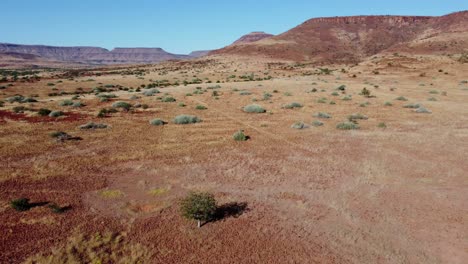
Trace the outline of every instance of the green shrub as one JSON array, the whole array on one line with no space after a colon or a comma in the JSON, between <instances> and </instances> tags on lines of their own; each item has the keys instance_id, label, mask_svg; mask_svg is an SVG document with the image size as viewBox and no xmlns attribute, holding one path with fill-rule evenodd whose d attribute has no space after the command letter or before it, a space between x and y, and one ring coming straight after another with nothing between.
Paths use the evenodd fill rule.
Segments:
<instances>
[{"instance_id":1,"label":"green shrub","mask_svg":"<svg viewBox=\"0 0 468 264\"><path fill-rule=\"evenodd\" d=\"M104 129L108 127L108 125L106 124L90 122L87 122L89 123L79 126L79 128L84 130L85 129Z\"/></svg>"},{"instance_id":2,"label":"green shrub","mask_svg":"<svg viewBox=\"0 0 468 264\"><path fill-rule=\"evenodd\" d=\"M312 122L312 126L317 127L325 125L324 124L324 123L318 120L315 120Z\"/></svg>"},{"instance_id":3,"label":"green shrub","mask_svg":"<svg viewBox=\"0 0 468 264\"><path fill-rule=\"evenodd\" d=\"M437 99L433 97L431 97L427 99L429 100L427 101L437 101Z\"/></svg>"},{"instance_id":4,"label":"green shrub","mask_svg":"<svg viewBox=\"0 0 468 264\"><path fill-rule=\"evenodd\" d=\"M292 96L292 93L288 92L286 92L285 91L284 96Z\"/></svg>"},{"instance_id":5,"label":"green shrub","mask_svg":"<svg viewBox=\"0 0 468 264\"><path fill-rule=\"evenodd\" d=\"M245 134L243 130L241 130L237 131L237 132L233 134L233 139L236 141L246 141L248 138Z\"/></svg>"},{"instance_id":6,"label":"green shrub","mask_svg":"<svg viewBox=\"0 0 468 264\"><path fill-rule=\"evenodd\" d=\"M49 117L56 117L54 118L62 116L64 113L61 111L52 111L49 113Z\"/></svg>"},{"instance_id":7,"label":"green shrub","mask_svg":"<svg viewBox=\"0 0 468 264\"><path fill-rule=\"evenodd\" d=\"M72 107L81 107L85 106L85 104L81 102L77 101L79 102L74 102L72 105Z\"/></svg>"},{"instance_id":8,"label":"green shrub","mask_svg":"<svg viewBox=\"0 0 468 264\"><path fill-rule=\"evenodd\" d=\"M337 104L333 101L330 101L329 103L330 105L334 105Z\"/></svg>"},{"instance_id":9,"label":"green shrub","mask_svg":"<svg viewBox=\"0 0 468 264\"><path fill-rule=\"evenodd\" d=\"M385 123L383 122L382 122L378 124L378 127L381 128L386 128L387 127Z\"/></svg>"},{"instance_id":10,"label":"green shrub","mask_svg":"<svg viewBox=\"0 0 468 264\"><path fill-rule=\"evenodd\" d=\"M328 119L332 117L329 113L323 112L318 112L316 113L312 116L319 118L323 118Z\"/></svg>"},{"instance_id":11,"label":"green shrub","mask_svg":"<svg viewBox=\"0 0 468 264\"><path fill-rule=\"evenodd\" d=\"M383 104L386 106L390 106L394 105L390 102L388 101Z\"/></svg>"},{"instance_id":12,"label":"green shrub","mask_svg":"<svg viewBox=\"0 0 468 264\"><path fill-rule=\"evenodd\" d=\"M365 96L366 97L370 97L371 93L368 89L364 88L361 90L361 95Z\"/></svg>"},{"instance_id":13,"label":"green shrub","mask_svg":"<svg viewBox=\"0 0 468 264\"><path fill-rule=\"evenodd\" d=\"M167 97L164 97L160 100L163 102L175 102L176 100L176 99L170 96L165 96Z\"/></svg>"},{"instance_id":14,"label":"green shrub","mask_svg":"<svg viewBox=\"0 0 468 264\"><path fill-rule=\"evenodd\" d=\"M352 99L351 95L347 95L343 97L342 98L343 101L347 101L352 100Z\"/></svg>"},{"instance_id":15,"label":"green shrub","mask_svg":"<svg viewBox=\"0 0 468 264\"><path fill-rule=\"evenodd\" d=\"M301 104L296 102L292 102L292 103L287 104L282 107L286 109L302 108L304 106Z\"/></svg>"},{"instance_id":16,"label":"green shrub","mask_svg":"<svg viewBox=\"0 0 468 264\"><path fill-rule=\"evenodd\" d=\"M334 92L330 95L335 96L339 96L339 93L338 92Z\"/></svg>"},{"instance_id":17,"label":"green shrub","mask_svg":"<svg viewBox=\"0 0 468 264\"><path fill-rule=\"evenodd\" d=\"M51 110L45 108L41 108L40 110L39 108L38 114L41 116L46 116L50 114L51 112Z\"/></svg>"},{"instance_id":18,"label":"green shrub","mask_svg":"<svg viewBox=\"0 0 468 264\"><path fill-rule=\"evenodd\" d=\"M112 104L113 109L114 108L121 108L127 111L132 107L132 105L126 102L122 101L118 101Z\"/></svg>"},{"instance_id":19,"label":"green shrub","mask_svg":"<svg viewBox=\"0 0 468 264\"><path fill-rule=\"evenodd\" d=\"M413 110L417 113L432 113L431 111L422 106L421 106L415 110Z\"/></svg>"},{"instance_id":20,"label":"green shrub","mask_svg":"<svg viewBox=\"0 0 468 264\"><path fill-rule=\"evenodd\" d=\"M191 192L188 196L183 199L180 204L180 208L183 216L188 219L197 220L199 229L201 226L201 221L206 222L212 220L215 216L217 208L216 201L213 194L208 193L196 192Z\"/></svg>"},{"instance_id":21,"label":"green shrub","mask_svg":"<svg viewBox=\"0 0 468 264\"><path fill-rule=\"evenodd\" d=\"M59 105L62 106L69 106L73 105L73 101L72 100L68 100L69 99L59 102Z\"/></svg>"},{"instance_id":22,"label":"green shrub","mask_svg":"<svg viewBox=\"0 0 468 264\"><path fill-rule=\"evenodd\" d=\"M23 112L28 110L29 109L23 106L16 106L12 108L13 112L18 113L23 113Z\"/></svg>"},{"instance_id":23,"label":"green shrub","mask_svg":"<svg viewBox=\"0 0 468 264\"><path fill-rule=\"evenodd\" d=\"M264 113L267 111L264 108L259 105L253 104L249 105L248 105L243 108L243 111L249 113Z\"/></svg>"},{"instance_id":24,"label":"green shrub","mask_svg":"<svg viewBox=\"0 0 468 264\"><path fill-rule=\"evenodd\" d=\"M327 99L325 98L321 98L317 100L317 103L326 103Z\"/></svg>"},{"instance_id":25,"label":"green shrub","mask_svg":"<svg viewBox=\"0 0 468 264\"><path fill-rule=\"evenodd\" d=\"M352 122L344 122L337 124L336 128L342 130L350 130L359 129L359 125Z\"/></svg>"},{"instance_id":26,"label":"green shrub","mask_svg":"<svg viewBox=\"0 0 468 264\"><path fill-rule=\"evenodd\" d=\"M298 122L294 123L291 127L291 128L296 129L303 129L307 127L303 122Z\"/></svg>"},{"instance_id":27,"label":"green shrub","mask_svg":"<svg viewBox=\"0 0 468 264\"><path fill-rule=\"evenodd\" d=\"M406 97L400 96L398 97L394 100L404 101L408 101L408 99L404 98Z\"/></svg>"},{"instance_id":28,"label":"green shrub","mask_svg":"<svg viewBox=\"0 0 468 264\"><path fill-rule=\"evenodd\" d=\"M359 113L355 113L357 114L353 114L348 116L348 120L351 122L353 122L357 120L367 120L368 118L368 117Z\"/></svg>"},{"instance_id":29,"label":"green shrub","mask_svg":"<svg viewBox=\"0 0 468 264\"><path fill-rule=\"evenodd\" d=\"M405 108L409 108L416 109L420 107L420 104L409 104L402 106Z\"/></svg>"},{"instance_id":30,"label":"green shrub","mask_svg":"<svg viewBox=\"0 0 468 264\"><path fill-rule=\"evenodd\" d=\"M154 96L154 95L159 93L161 92L157 89L149 89L151 90L144 91L142 94L146 96Z\"/></svg>"},{"instance_id":31,"label":"green shrub","mask_svg":"<svg viewBox=\"0 0 468 264\"><path fill-rule=\"evenodd\" d=\"M163 121L163 120L159 118L156 118L149 121L150 125L156 126L160 126L165 124L167 123Z\"/></svg>"},{"instance_id":32,"label":"green shrub","mask_svg":"<svg viewBox=\"0 0 468 264\"><path fill-rule=\"evenodd\" d=\"M25 198L19 198L21 199L16 199L11 201L10 204L10 206L14 209L18 211L25 211L29 210L32 206L29 202L29 199Z\"/></svg>"},{"instance_id":33,"label":"green shrub","mask_svg":"<svg viewBox=\"0 0 468 264\"><path fill-rule=\"evenodd\" d=\"M197 105L195 108L195 109L200 110L205 110L208 108L206 106L202 105Z\"/></svg>"},{"instance_id":34,"label":"green shrub","mask_svg":"<svg viewBox=\"0 0 468 264\"><path fill-rule=\"evenodd\" d=\"M252 93L248 91L242 91L238 94L241 95L251 95Z\"/></svg>"},{"instance_id":35,"label":"green shrub","mask_svg":"<svg viewBox=\"0 0 468 264\"><path fill-rule=\"evenodd\" d=\"M181 102L177 105L180 107L184 107L187 105L185 103Z\"/></svg>"},{"instance_id":36,"label":"green shrub","mask_svg":"<svg viewBox=\"0 0 468 264\"><path fill-rule=\"evenodd\" d=\"M202 122L202 120L195 116L189 115L179 115L175 117L173 121L176 124L188 124Z\"/></svg>"}]
</instances>

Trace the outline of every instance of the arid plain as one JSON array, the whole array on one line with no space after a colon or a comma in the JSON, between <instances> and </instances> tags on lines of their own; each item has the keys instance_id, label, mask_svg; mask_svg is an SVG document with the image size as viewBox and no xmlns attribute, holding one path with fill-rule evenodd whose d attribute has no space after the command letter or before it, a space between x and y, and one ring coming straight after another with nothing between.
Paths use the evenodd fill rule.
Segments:
<instances>
[{"instance_id":1,"label":"arid plain","mask_svg":"<svg viewBox=\"0 0 468 264\"><path fill-rule=\"evenodd\" d=\"M30 262L37 263L67 258L67 250L74 246L109 249L127 258L122 263L137 261L144 263L461 263L468 259L467 153L468 149L468 65L446 56L418 56L402 53L377 55L357 64L324 66L230 56L215 56L187 61L138 66L120 66L75 70L37 70L38 79L7 81L0 93L5 102L0 109L0 226L0 263ZM225 216L198 229L194 223L180 217L178 201L190 190L210 191L226 209ZM36 206L20 213L10 207L10 201L24 197ZM180 114L195 115L203 121L193 124L174 124L173 119ZM132 105L128 110L119 108L97 117L100 110L122 101ZM246 113L242 107L255 103L265 109L266 113ZM232 135L241 128L250 139L244 142L233 141ZM40 108L63 112L59 117L39 116ZM90 122L105 124L106 128L87 129L80 127ZM6 100L16 95L35 99L21 103ZM50 136L59 130L73 137L60 140ZM342 122L354 124L356 129L345 130L336 128ZM156 127L148 122L158 117L167 123ZM51 210L46 203L58 206L60 210ZM300 130L291 127L301 121ZM364 87L371 95L362 94Z\"/></svg>"}]
</instances>

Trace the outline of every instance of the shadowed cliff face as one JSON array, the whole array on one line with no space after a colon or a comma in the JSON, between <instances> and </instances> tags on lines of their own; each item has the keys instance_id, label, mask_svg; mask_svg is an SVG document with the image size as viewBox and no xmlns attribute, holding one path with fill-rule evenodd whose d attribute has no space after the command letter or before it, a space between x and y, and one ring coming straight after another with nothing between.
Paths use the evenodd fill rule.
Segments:
<instances>
[{"instance_id":1,"label":"shadowed cliff face","mask_svg":"<svg viewBox=\"0 0 468 264\"><path fill-rule=\"evenodd\" d=\"M269 57L269 58L301 61L305 60L328 63L352 63L359 62L364 58L385 51L400 52L407 51L417 53L459 53L468 50L468 12L464 11L440 17L396 16L365 16L318 18L312 19L282 34L255 42L242 45L232 45L211 53L214 54L231 54Z\"/></svg>"},{"instance_id":2,"label":"shadowed cliff face","mask_svg":"<svg viewBox=\"0 0 468 264\"><path fill-rule=\"evenodd\" d=\"M10 52L35 55L43 58L57 61L91 63L104 64L125 63L151 63L174 59L183 59L190 57L186 55L178 55L169 53L160 48L116 48L110 51L106 49L98 47L60 47L37 45L24 45L0 43L0 52Z\"/></svg>"}]
</instances>

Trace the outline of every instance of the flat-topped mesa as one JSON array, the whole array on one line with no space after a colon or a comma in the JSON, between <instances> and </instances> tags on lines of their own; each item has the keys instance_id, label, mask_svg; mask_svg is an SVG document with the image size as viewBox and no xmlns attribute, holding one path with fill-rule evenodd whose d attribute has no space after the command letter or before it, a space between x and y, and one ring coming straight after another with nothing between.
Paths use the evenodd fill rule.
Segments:
<instances>
[{"instance_id":1,"label":"flat-topped mesa","mask_svg":"<svg viewBox=\"0 0 468 264\"><path fill-rule=\"evenodd\" d=\"M435 17L427 16L393 16L387 15L385 16L358 16L336 17L330 17L314 18L307 21L303 24L319 24L323 23L328 24L337 24L341 25L346 24L373 24L382 23L398 25L399 24L404 25L408 25L412 23L424 23Z\"/></svg>"},{"instance_id":2,"label":"flat-topped mesa","mask_svg":"<svg viewBox=\"0 0 468 264\"><path fill-rule=\"evenodd\" d=\"M141 54L145 53L146 54L152 54L157 53L155 54L163 53L167 53L161 48L146 48L142 47L130 48L125 48L117 47L110 51L110 52L114 53L129 54L134 54L136 53Z\"/></svg>"}]
</instances>

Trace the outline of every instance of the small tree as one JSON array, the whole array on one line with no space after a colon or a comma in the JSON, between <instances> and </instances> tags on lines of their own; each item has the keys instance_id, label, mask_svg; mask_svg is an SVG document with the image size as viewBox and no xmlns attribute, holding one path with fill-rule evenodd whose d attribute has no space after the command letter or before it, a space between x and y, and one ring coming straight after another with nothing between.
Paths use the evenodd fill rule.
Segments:
<instances>
[{"instance_id":1,"label":"small tree","mask_svg":"<svg viewBox=\"0 0 468 264\"><path fill-rule=\"evenodd\" d=\"M199 229L201 226L201 221L207 222L211 220L215 215L217 207L215 198L213 194L204 192L190 192L181 202L181 208L182 214L185 218L197 220Z\"/></svg>"}]
</instances>

